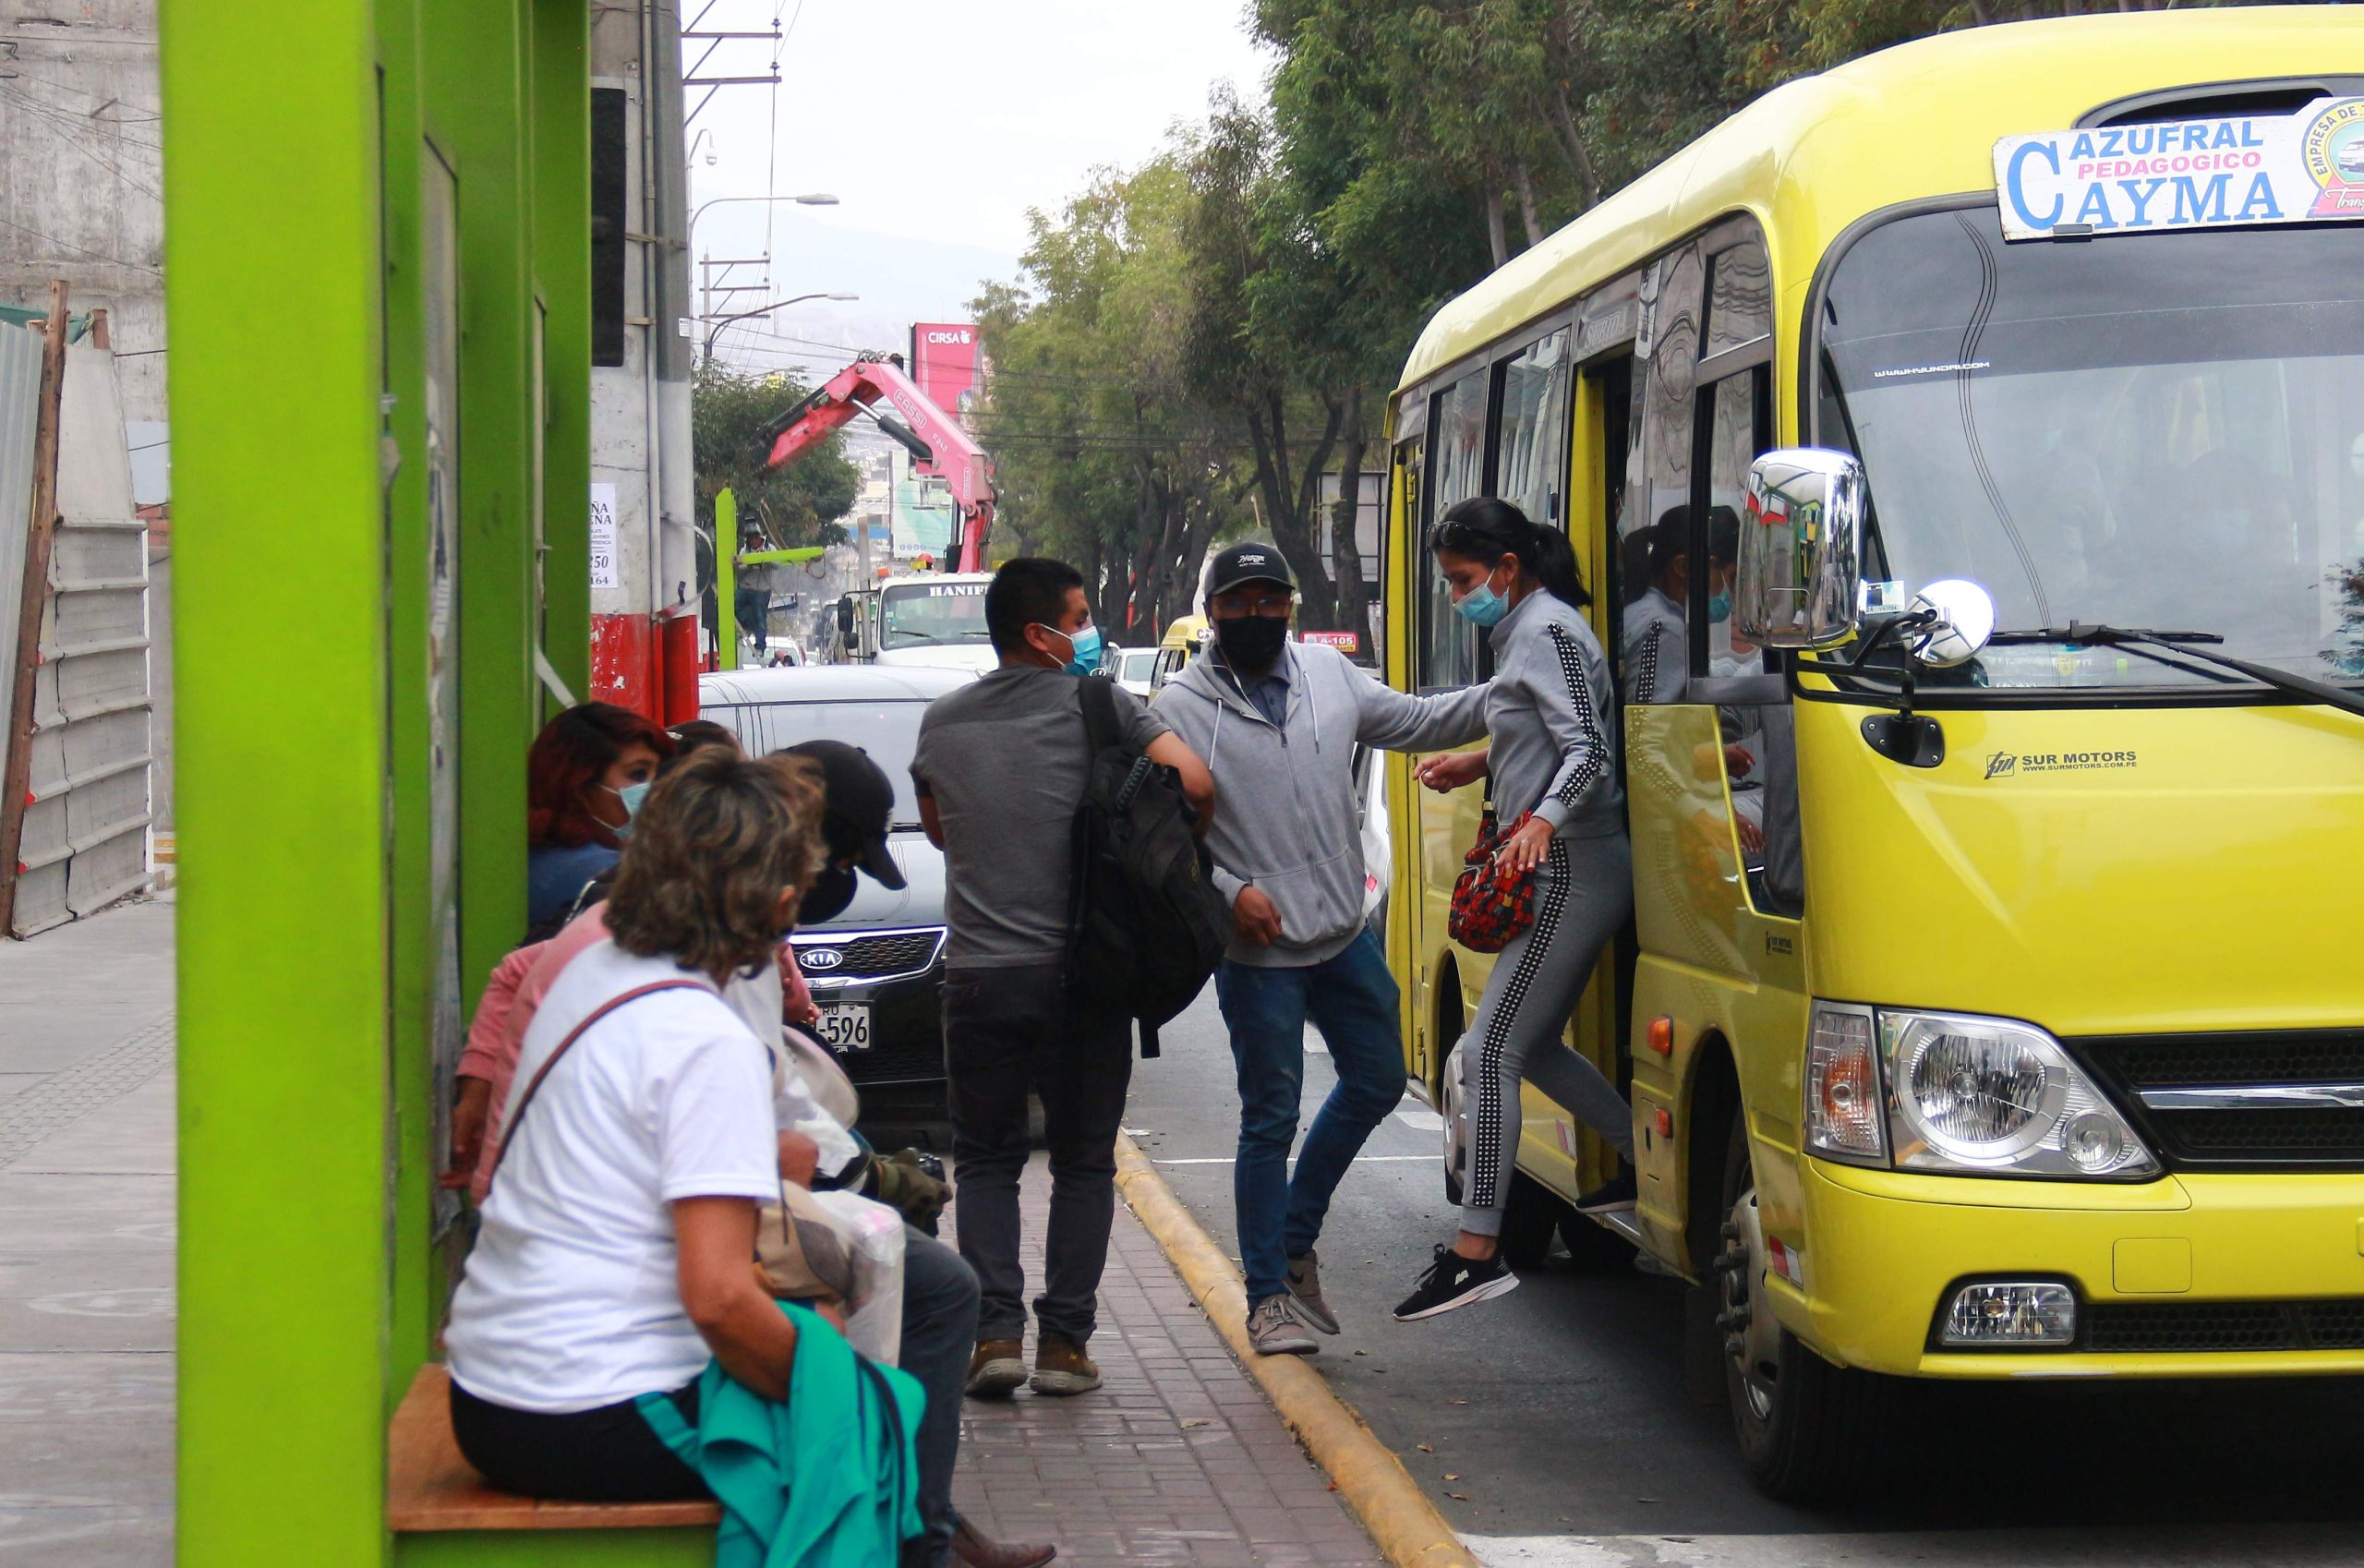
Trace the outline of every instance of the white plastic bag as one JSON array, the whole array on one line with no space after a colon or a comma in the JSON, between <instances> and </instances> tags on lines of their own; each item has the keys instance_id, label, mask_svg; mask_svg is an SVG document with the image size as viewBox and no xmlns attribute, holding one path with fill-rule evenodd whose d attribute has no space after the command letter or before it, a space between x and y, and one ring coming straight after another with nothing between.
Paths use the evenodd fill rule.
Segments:
<instances>
[{"instance_id":1,"label":"white plastic bag","mask_svg":"<svg viewBox=\"0 0 2364 1568\"><path fill-rule=\"evenodd\" d=\"M882 1365L896 1365L899 1359L904 1290L905 1236L901 1215L887 1206L846 1191L821 1191L811 1194L816 1204L826 1212L853 1255L854 1283L844 1335L856 1350Z\"/></svg>"}]
</instances>

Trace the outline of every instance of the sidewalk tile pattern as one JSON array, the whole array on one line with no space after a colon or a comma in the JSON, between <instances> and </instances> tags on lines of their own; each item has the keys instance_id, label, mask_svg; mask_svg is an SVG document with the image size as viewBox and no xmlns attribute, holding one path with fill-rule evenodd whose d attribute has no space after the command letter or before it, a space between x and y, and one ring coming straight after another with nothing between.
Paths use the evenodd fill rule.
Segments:
<instances>
[{"instance_id":1,"label":"sidewalk tile pattern","mask_svg":"<svg viewBox=\"0 0 2364 1568\"><path fill-rule=\"evenodd\" d=\"M1152 1237L1120 1202L1091 1353L1102 1370L1103 1387L1093 1393L1059 1400L1021 1392L1006 1403L967 1401L956 1501L967 1515L997 1538L1055 1542L1063 1562L1091 1568L1110 1564L1155 1563L1208 1568L1385 1568L1379 1551L1200 1312ZM1030 1282L1040 1284L1048 1172L1039 1158L1028 1172L1022 1199Z\"/></svg>"}]
</instances>

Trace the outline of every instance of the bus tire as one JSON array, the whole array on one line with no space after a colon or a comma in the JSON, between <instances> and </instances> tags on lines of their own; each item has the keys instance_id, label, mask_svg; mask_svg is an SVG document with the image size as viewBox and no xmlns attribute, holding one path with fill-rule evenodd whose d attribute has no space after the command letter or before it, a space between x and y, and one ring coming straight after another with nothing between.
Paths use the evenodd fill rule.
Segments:
<instances>
[{"instance_id":1,"label":"bus tire","mask_svg":"<svg viewBox=\"0 0 2364 1568\"><path fill-rule=\"evenodd\" d=\"M1808 1502L1847 1488L1861 1475L1877 1426L1884 1380L1826 1361L1774 1320L1761 1292L1764 1259L1755 1219L1755 1182L1743 1114L1736 1110L1731 1118L1724 1165L1722 1248L1715 1258L1711 1286L1717 1293L1727 1395L1738 1445L1754 1483L1765 1495L1783 1502Z\"/></svg>"}]
</instances>

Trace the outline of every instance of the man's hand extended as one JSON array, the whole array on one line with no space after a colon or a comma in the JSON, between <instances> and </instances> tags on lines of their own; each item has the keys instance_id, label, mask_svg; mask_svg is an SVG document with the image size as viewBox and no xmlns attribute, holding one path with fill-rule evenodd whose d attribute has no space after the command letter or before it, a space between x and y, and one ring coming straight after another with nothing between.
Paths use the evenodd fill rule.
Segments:
<instances>
[{"instance_id":1,"label":"man's hand extended","mask_svg":"<svg viewBox=\"0 0 2364 1568\"><path fill-rule=\"evenodd\" d=\"M1256 947L1268 947L1282 935L1281 920L1276 907L1269 897L1251 885L1241 888L1233 905L1235 926L1241 938Z\"/></svg>"}]
</instances>

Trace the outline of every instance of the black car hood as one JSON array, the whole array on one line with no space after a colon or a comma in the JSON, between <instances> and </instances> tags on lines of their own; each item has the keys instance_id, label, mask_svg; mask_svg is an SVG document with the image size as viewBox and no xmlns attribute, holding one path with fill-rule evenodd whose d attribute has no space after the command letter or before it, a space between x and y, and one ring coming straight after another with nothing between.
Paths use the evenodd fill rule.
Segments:
<instances>
[{"instance_id":1,"label":"black car hood","mask_svg":"<svg viewBox=\"0 0 2364 1568\"><path fill-rule=\"evenodd\" d=\"M945 856L918 830L899 830L889 835L889 850L908 884L900 892L886 888L866 874L857 874L855 895L850 904L831 921L799 925L800 933L810 933L945 924Z\"/></svg>"}]
</instances>

